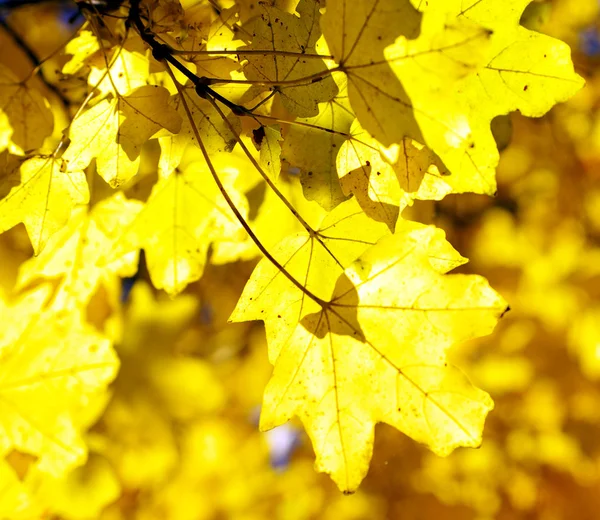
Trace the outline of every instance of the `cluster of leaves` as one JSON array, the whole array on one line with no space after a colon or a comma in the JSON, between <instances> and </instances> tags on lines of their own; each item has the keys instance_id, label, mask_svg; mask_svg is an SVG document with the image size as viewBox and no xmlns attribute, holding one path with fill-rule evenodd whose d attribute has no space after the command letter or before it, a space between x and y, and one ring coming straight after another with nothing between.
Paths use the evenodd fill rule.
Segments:
<instances>
[{"instance_id":1,"label":"cluster of leaves","mask_svg":"<svg viewBox=\"0 0 600 520\"><path fill-rule=\"evenodd\" d=\"M497 118L513 111L538 117L582 88L566 44L520 25L528 0L419 1L397 0L266 2L181 2L177 0L132 0L118 3L78 3L86 21L41 63L33 51L36 36L18 28L27 17L8 18L2 38L16 49L29 50L31 64L0 62L0 231L16 236L15 225L23 223L35 256L7 263L1 291L0 386L3 491L0 501L1 515L29 517L49 512L75 518L93 517L119 494L127 502L138 489L160 485L159 476L173 472L172 483L139 507L141 516L208 518L215 508L233 516L230 493L239 506L277 492L272 476L254 471L199 469L194 462L215 456L223 460L238 444L231 436L235 415L208 420L205 416L253 402L247 387L263 390L263 364L237 366L235 348L224 367L213 367L224 348L211 350L211 337L220 345L236 345L253 330L247 325L204 333L189 321L199 309L218 309L222 321L263 320L273 372L263 397L259 427L266 431L298 415L312 441L319 470L329 473L343 492L354 492L369 468L376 422L385 422L444 456L459 446L479 446L484 419L494 403L447 360L447 349L459 342L490 333L507 304L480 275L446 274L466 262L438 228L406 219L414 201L439 200L452 193L495 194L500 131ZM178 299L154 302L147 285L137 282L125 317L121 279L137 273L140 249L152 285ZM98 482L97 493L79 502L68 499L81 484L73 470L85 462L89 447L94 452L83 479ZM136 428L152 411L152 395L162 403L169 416ZM214 480L227 478L227 489L207 503ZM181 440L171 441L170 421L188 426ZM251 358L263 356L261 341L251 336ZM110 406L108 389L121 361L122 367ZM125 437L122 430L146 432L139 440ZM235 391L224 383L236 379L248 382ZM189 465L175 466L177 447ZM173 446L147 457L155 444ZM245 284L248 266L262 257ZM119 470L119 485L106 458ZM183 327L197 333L178 337ZM238 500L241 486L250 498ZM86 433L102 414L94 433Z\"/></svg>"},{"instance_id":2,"label":"cluster of leaves","mask_svg":"<svg viewBox=\"0 0 600 520\"><path fill-rule=\"evenodd\" d=\"M474 457L463 454L451 465L429 458L421 472L424 486L450 502L467 504L484 518L540 516L595 518L598 505L594 492L600 477L597 470L600 448L595 437L600 403L597 389L599 352L597 311L599 282L598 162L597 128L598 119L598 58L577 53L577 67L587 72L589 87L541 121L516 119L514 143L502 157L498 170L499 194L505 203L485 211L469 241L473 268L482 273L508 298L515 312L501 323L494 344L482 342L482 355L473 363L470 373L495 396L496 410L487 426L491 438ZM599 8L596 2L577 3L561 0L550 13L539 8L529 22L578 45L578 30L597 24ZM582 10L565 24L564 14L577 5ZM442 490L441 479L452 482L453 491ZM457 492L456 482L463 482L463 491ZM472 490L470 498L463 492L466 487Z\"/></svg>"}]
</instances>

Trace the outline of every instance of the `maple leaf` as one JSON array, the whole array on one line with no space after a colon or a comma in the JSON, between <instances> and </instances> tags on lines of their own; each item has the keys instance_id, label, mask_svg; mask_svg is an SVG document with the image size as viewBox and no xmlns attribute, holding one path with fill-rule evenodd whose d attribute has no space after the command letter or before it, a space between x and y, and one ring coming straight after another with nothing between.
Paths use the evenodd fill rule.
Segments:
<instances>
[{"instance_id":1,"label":"maple leaf","mask_svg":"<svg viewBox=\"0 0 600 520\"><path fill-rule=\"evenodd\" d=\"M359 121L355 120L350 130L352 138L344 142L339 151L337 158L337 166L341 187L346 195L354 195L363 210L370 218L385 223L393 230L399 214L401 204L405 205L407 201L402 201L403 195L396 173L391 163L393 161L388 150L386 150L361 127Z\"/></svg>"},{"instance_id":2,"label":"maple leaf","mask_svg":"<svg viewBox=\"0 0 600 520\"><path fill-rule=\"evenodd\" d=\"M254 131L254 141L260 153L259 158L259 164L270 179L277 180L281 170L281 141L283 141L281 134L281 125L274 125L272 126L261 126L258 130Z\"/></svg>"},{"instance_id":3,"label":"maple leaf","mask_svg":"<svg viewBox=\"0 0 600 520\"><path fill-rule=\"evenodd\" d=\"M494 404L486 393L473 387L457 369L447 365L446 350L454 343L489 333L507 306L482 277L471 275L445 275L446 271L464 260L445 241L441 229L408 223L399 227L395 234L384 238L363 253L339 278L330 300L319 312L305 316L284 344L269 356L275 366L273 376L266 389L261 417L261 429L271 429L298 414L309 433L317 456L317 468L330 474L342 491L353 492L367 472L372 450L375 422L386 422L428 446L436 453L446 455L459 446L479 446L484 418Z\"/></svg>"},{"instance_id":4,"label":"maple leaf","mask_svg":"<svg viewBox=\"0 0 600 520\"><path fill-rule=\"evenodd\" d=\"M336 168L336 158L340 149L347 138L354 116L348 100L346 79L339 75L335 79L338 89L338 93L334 98L319 105L319 114L311 118L299 118L288 128L282 147L282 158L292 168L300 169L300 177L305 197L309 200L315 200L324 208L329 211L342 202L347 199L340 186ZM305 152L310 149L310 153Z\"/></svg>"},{"instance_id":5,"label":"maple leaf","mask_svg":"<svg viewBox=\"0 0 600 520\"><path fill-rule=\"evenodd\" d=\"M494 170L498 160L498 152L489 126L493 118L518 109L528 115L540 116L555 103L568 97L581 87L581 80L572 71L568 45L519 27L519 17L528 1L507 4L509 16L504 15L504 3L489 7L490 2L475 2L470 6L455 2L436 2L420 5L424 12L420 35L415 38L419 22L409 1L366 2L364 13L351 9L344 0L329 3L323 22L324 34L341 70L348 75L350 100L364 128L384 145L399 144L406 136L427 145L438 155L447 169L460 178L454 185L480 193L494 194L495 190ZM404 13L402 24L395 25L382 21L390 13ZM530 88L530 83L541 86L544 96L519 95ZM344 20L344 35L340 35L335 25L340 17ZM522 49L531 63L523 66ZM505 77L510 77L514 85L505 82ZM534 106L526 99L535 97ZM376 37L377 45L370 45Z\"/></svg>"},{"instance_id":6,"label":"maple leaf","mask_svg":"<svg viewBox=\"0 0 600 520\"><path fill-rule=\"evenodd\" d=\"M21 183L17 186L13 187L5 198L0 201L0 232L6 231L20 222L24 223L31 241L35 254L39 254L53 233L59 230L68 220L72 209L75 205L89 203L89 192L85 174L81 169L72 166L62 159L38 156L28 159L20 166Z\"/></svg>"},{"instance_id":7,"label":"maple leaf","mask_svg":"<svg viewBox=\"0 0 600 520\"><path fill-rule=\"evenodd\" d=\"M106 390L108 383L114 378L118 363L109 341L84 322L79 312L54 311L43 308L51 295L50 285L43 285L24 295L17 303L3 309L3 319L15 328L6 327L0 339L0 354L2 361L0 372L0 409L3 419L0 425L0 454L15 449L38 457L37 465L41 470L57 476L85 460L86 447L81 437L81 416L93 397Z\"/></svg>"},{"instance_id":8,"label":"maple leaf","mask_svg":"<svg viewBox=\"0 0 600 520\"><path fill-rule=\"evenodd\" d=\"M73 121L70 128L71 143L62 157L69 162L70 168L84 168L96 157L97 172L113 187L117 187L130 179L137 173L139 166L139 156L142 145L163 128L175 134L180 131L182 119L169 102L169 92L164 87L152 86L142 86L127 96L101 101Z\"/></svg>"},{"instance_id":9,"label":"maple leaf","mask_svg":"<svg viewBox=\"0 0 600 520\"><path fill-rule=\"evenodd\" d=\"M333 98L338 91L335 83L328 75L314 82L309 79L298 85L285 85L285 82L292 82L297 79L310 78L328 70L325 64L321 59L302 58L303 53L316 53L315 45L320 36L319 22L320 18L319 2L315 0L301 0L296 7L297 16L288 12L275 5L260 3L261 15L251 19L242 26L242 34L252 38L250 43L238 50L258 51L263 50L273 50L291 53L293 55L246 55L248 62L244 69L244 73L249 80L282 83L277 89L283 105L290 113L300 117L311 117L318 114L318 103L327 101Z\"/></svg>"},{"instance_id":10,"label":"maple leaf","mask_svg":"<svg viewBox=\"0 0 600 520\"><path fill-rule=\"evenodd\" d=\"M401 84L385 60L384 49L394 41L401 34L414 39L419 33L421 16L408 0L374 0L362 1L357 4L344 0L334 0L328 3L326 11L322 18L321 25L328 47L336 62L342 65L348 77L348 92L352 107L366 129L385 145L397 142L405 135L410 135L417 139L420 133L411 110L410 100Z\"/></svg>"},{"instance_id":11,"label":"maple leaf","mask_svg":"<svg viewBox=\"0 0 600 520\"><path fill-rule=\"evenodd\" d=\"M54 118L48 102L38 90L29 87L26 83L18 81L17 77L5 66L0 65L0 152L11 144L11 152L18 154L41 147L44 139L51 134L54 126Z\"/></svg>"},{"instance_id":12,"label":"maple leaf","mask_svg":"<svg viewBox=\"0 0 600 520\"><path fill-rule=\"evenodd\" d=\"M98 50L87 57L87 50L90 44L88 37L82 37L82 47L73 58L71 67L76 66L81 59L92 68L88 77L88 84L99 91L102 98L111 95L117 97L127 95L136 89L147 85L150 72L150 63L146 53L146 49L139 36L132 33L123 46L113 48L110 52L98 45Z\"/></svg>"},{"instance_id":13,"label":"maple leaf","mask_svg":"<svg viewBox=\"0 0 600 520\"><path fill-rule=\"evenodd\" d=\"M488 46L480 45L478 63L471 63L472 72L443 85L444 95L434 89L432 98L424 87L422 75L423 59L407 60L411 53L411 42L400 38L383 53L409 95L416 119L423 134L423 140L410 136L426 144L437 154L452 173L481 179L481 184L474 192L495 194L494 170L498 161L498 152L490 126L493 118L517 110L528 116L541 116L557 102L567 99L583 86L583 80L573 71L568 44L521 27L519 21L524 8L530 1L518 0L499 3L487 0L477 0L467 5L463 2L433 2L421 5L426 15L430 13L446 12L446 16L455 16L457 25L463 26L463 21L472 24L475 37L478 26L487 32ZM461 66L470 61L462 54L451 58ZM436 109L435 114L429 110L433 105ZM473 37L471 41L476 43L481 40ZM439 66L432 70L439 71Z\"/></svg>"},{"instance_id":14,"label":"maple leaf","mask_svg":"<svg viewBox=\"0 0 600 520\"><path fill-rule=\"evenodd\" d=\"M275 359L278 348L304 316L319 309L319 304L308 296L307 291L318 298L328 298L337 279L352 262L380 237L388 233L387 227L366 217L353 198L340 205L322 219L312 235L303 231L289 236L274 248L271 253L279 266L264 258L255 268L230 319L232 321L265 320L270 351L270 359ZM282 269L297 281L300 287L283 274Z\"/></svg>"},{"instance_id":15,"label":"maple leaf","mask_svg":"<svg viewBox=\"0 0 600 520\"><path fill-rule=\"evenodd\" d=\"M579 114L558 111L554 119L527 129L527 142L506 151L509 178L498 204L518 207L507 227L496 222L475 245L475 259L499 267L492 275L535 322L511 322L490 356L479 342L459 343L491 331L506 305L481 276L447 274L465 261L435 228L399 219L401 211L417 199L439 200L451 192L494 193L498 149L507 140L490 129L514 110L536 118L580 88L567 45L525 28L539 25L540 5L523 12L531 0L234 0L223 3L170 0L79 3L87 22L66 45L42 8L11 10L0 32L0 121L0 233L24 223L0 238L0 415L0 516L10 518L130 516L189 518L246 514L334 518L385 517L393 500L380 487L384 465L375 463L371 488L349 500L324 490L304 452L288 461L298 429L294 424L263 437L246 421L269 376L259 425L264 431L298 415L314 443L318 469L330 473L342 492L354 492L369 468L375 423L385 422L444 456L458 446L478 446L492 401L448 361L466 367L503 407L510 404L512 425L501 414L487 451L463 450L458 458L427 460L419 476L451 484L451 492L432 486L445 501L468 502L479 516L493 516L502 493L518 506L536 507L537 463L590 479L590 461L576 438L564 432L566 420L597 422L598 399L592 386L579 385L568 413L557 383L537 382L539 368L515 351L535 352L534 335L546 325L558 345L566 336L588 379L596 378L597 308L585 312L595 289L579 286L596 272L598 251L588 251L587 235L596 231L595 194L591 164L596 97L592 87L576 102ZM560 216L558 168L573 154L590 192L572 207L589 217L578 234L556 223ZM595 0L557 0L556 18L573 18L550 29L569 38L599 10ZM488 203L460 205L455 227L447 212L454 202L416 207L413 216L441 218L457 241L469 245L459 226ZM379 460L402 459L402 466L386 466L385 480L413 481L417 468L383 434ZM74 472L87 453L82 433L98 419L118 363L105 333L118 342L123 367L107 412L85 440L98 455ZM533 152L527 148L558 124L573 146L539 164L530 155L546 156L548 143ZM282 448L290 470L282 477L269 466L269 451ZM403 511L408 517L426 514L429 500L424 495ZM263 320L266 333L251 324L223 328L228 315L231 321ZM550 259L531 253L544 241L550 242ZM48 158L40 148L60 138L55 154ZM154 290L163 288L171 297L202 277L174 301ZM532 228L513 240L521 219ZM576 288L558 279L567 273L578 279ZM37 256L30 260L25 227ZM262 254L239 299L248 271ZM38 29L28 33L32 11ZM515 391L526 397L515 408ZM517 140L522 120L514 117ZM146 251L138 271L139 249ZM98 473L94 459L106 462Z\"/></svg>"},{"instance_id":16,"label":"maple leaf","mask_svg":"<svg viewBox=\"0 0 600 520\"><path fill-rule=\"evenodd\" d=\"M79 34L70 40L65 47L65 53L72 56L63 66L62 71L65 74L73 74L77 72L87 64L88 59L100 50L100 43L97 37L91 31L81 30Z\"/></svg>"},{"instance_id":17,"label":"maple leaf","mask_svg":"<svg viewBox=\"0 0 600 520\"><path fill-rule=\"evenodd\" d=\"M414 200L440 200L450 193L479 192L486 187L481 184L482 179L478 176L452 175L436 155L428 148L409 138L404 138L399 145L394 144L388 148L384 147L360 126L359 120L355 120L349 132L351 137L343 143L337 156L337 167L341 187L347 195L353 194L367 215L376 220L387 223L392 229L395 224L399 213Z\"/></svg>"},{"instance_id":18,"label":"maple leaf","mask_svg":"<svg viewBox=\"0 0 600 520\"><path fill-rule=\"evenodd\" d=\"M211 103L195 95L191 95L187 88L172 97L172 104L176 109L182 121L181 129L174 135L159 137L159 141L161 148L161 156L159 162L159 173L163 176L168 176L180 163L186 149L191 144L198 145L192 124L201 136L207 151L211 155L221 151L231 151L236 143L236 137L231 128L239 135L241 127L239 119L229 116L225 122ZM186 104L191 114L190 120L185 109Z\"/></svg>"},{"instance_id":19,"label":"maple leaf","mask_svg":"<svg viewBox=\"0 0 600 520\"><path fill-rule=\"evenodd\" d=\"M482 62L490 31L466 19L454 18L441 7L436 10L427 10L423 16L419 35L415 38L419 25L419 16L407 0L388 0L384 2L365 2L364 12L356 12L342 0L328 5L323 26L325 37L342 70L348 75L350 101L363 127L385 146L401 142L405 136L425 143L437 154L452 172L469 177L482 178L480 191L486 193L495 192L494 171L495 163L485 162L490 152L486 147L475 145L466 114L469 110L452 96L452 85L463 77L473 73ZM340 15L344 17L344 32L342 37L335 27L335 18ZM389 21L390 12L399 18L398 27Z\"/></svg>"},{"instance_id":20,"label":"maple leaf","mask_svg":"<svg viewBox=\"0 0 600 520\"><path fill-rule=\"evenodd\" d=\"M57 309L67 309L73 306L83 308L88 303L100 284L111 286L120 285L120 277L131 276L136 272L138 264L138 252L127 255L108 265L100 265L101 257L110 251L124 226L129 225L144 205L139 201L126 200L122 193L118 192L113 196L100 202L90 211L86 208L80 208L73 213L67 225L52 236L45 249L37 256L22 264L16 286L19 290L41 280L60 279L54 295L53 307Z\"/></svg>"},{"instance_id":21,"label":"maple leaf","mask_svg":"<svg viewBox=\"0 0 600 520\"><path fill-rule=\"evenodd\" d=\"M124 254L140 248L144 249L151 278L155 287L165 289L171 296L181 292L187 284L200 278L203 272L209 247L213 241L240 233L243 229L234 217L214 182L208 169L203 163L192 163L182 172L177 170L157 182L144 208L123 232L108 259L114 261ZM225 182L240 211L246 213L245 200L233 190L234 178L226 178Z\"/></svg>"},{"instance_id":22,"label":"maple leaf","mask_svg":"<svg viewBox=\"0 0 600 520\"><path fill-rule=\"evenodd\" d=\"M546 113L552 106L573 96L584 84L583 79L573 71L570 48L566 43L546 35L525 28L519 24L524 9L532 0L505 0L501 5L490 0L479 0L467 6L451 1L446 7L458 16L482 25L492 30L484 66L473 76L465 77L457 87L457 93L469 99L470 117L475 119L477 127L498 115L518 111L527 117L538 117ZM436 8L437 1L430 4L430 8Z\"/></svg>"}]
</instances>

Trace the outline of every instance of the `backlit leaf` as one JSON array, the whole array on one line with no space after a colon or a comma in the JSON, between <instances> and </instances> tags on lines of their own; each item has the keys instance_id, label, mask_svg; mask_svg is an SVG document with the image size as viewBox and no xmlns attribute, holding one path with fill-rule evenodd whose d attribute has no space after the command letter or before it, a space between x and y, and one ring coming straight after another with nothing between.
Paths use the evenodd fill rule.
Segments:
<instances>
[{"instance_id":1,"label":"backlit leaf","mask_svg":"<svg viewBox=\"0 0 600 520\"><path fill-rule=\"evenodd\" d=\"M236 142L236 138L229 125L239 134L241 128L238 119L230 116L229 124L221 119L217 111L210 102L199 97L192 90L183 89L182 93L174 95L171 102L182 120L181 130L174 135L159 137L159 141L161 148L161 155L159 163L159 171L162 176L168 176L180 163L186 149L191 144L198 145L192 126L187 114L182 96L185 96L185 103L190 111L193 122L208 152L212 154L222 151L231 151Z\"/></svg>"},{"instance_id":2,"label":"backlit leaf","mask_svg":"<svg viewBox=\"0 0 600 520\"><path fill-rule=\"evenodd\" d=\"M125 254L140 248L145 250L148 267L153 284L158 288L163 288L170 294L174 295L182 291L187 284L200 278L203 272L209 248L212 242L221 238L230 237L242 231L238 221L234 217L214 182L207 167L201 163L192 163L182 172L177 170L165 178L161 178L155 186L144 208L130 225L124 231L109 259L114 260ZM240 195L235 196L236 207L244 212L245 201ZM223 180L230 189L235 179L230 177Z\"/></svg>"},{"instance_id":3,"label":"backlit leaf","mask_svg":"<svg viewBox=\"0 0 600 520\"><path fill-rule=\"evenodd\" d=\"M310 118L298 118L294 124L288 127L282 147L282 157L293 171L299 170L300 178L306 198L317 202L325 209L329 211L348 198L341 189L336 171L336 158L340 149L347 138L346 134L350 129L354 116L348 100L346 81L343 76L338 75L334 78L338 86L339 92L334 98L319 105L319 114Z\"/></svg>"},{"instance_id":4,"label":"backlit leaf","mask_svg":"<svg viewBox=\"0 0 600 520\"><path fill-rule=\"evenodd\" d=\"M331 293L337 279L352 262L380 237L388 233L387 227L366 217L354 199L341 204L323 219L312 237L304 231L285 238L272 252L273 256L291 277L318 298L327 298ZM265 320L270 351L270 359L274 361L282 341L286 339L300 320L308 314L318 310L319 305L296 286L269 259L263 259L255 269L231 317L231 321Z\"/></svg>"},{"instance_id":5,"label":"backlit leaf","mask_svg":"<svg viewBox=\"0 0 600 520\"><path fill-rule=\"evenodd\" d=\"M444 87L445 101L441 96L439 109L433 117L429 111L435 99L424 96L421 69L410 70L415 66L422 65L422 60L406 60L408 42L399 39L385 50L385 55L410 97L424 138L423 142L436 152L452 173L481 179L481 185L477 192L492 194L496 191L493 170L497 163L498 153L490 126L493 118L516 110L528 116L541 116L555 103L573 95L583 84L581 78L573 72L569 46L559 41L519 26L520 15L529 1L519 0L498 3L485 0L472 2L466 7L463 2L431 2L422 5L425 14L443 9L451 16L456 16L456 24L468 22L488 31L489 45L479 48L479 54L483 53L479 65L474 64L473 72ZM459 63L466 64L465 58L461 55Z\"/></svg>"},{"instance_id":6,"label":"backlit leaf","mask_svg":"<svg viewBox=\"0 0 600 520\"><path fill-rule=\"evenodd\" d=\"M88 84L101 92L103 96L125 96L137 88L147 85L150 71L150 65L145 48L140 38L132 35L124 47L113 47L111 51L99 50L86 60L87 64L92 68L88 78ZM89 44L88 40L84 40L84 45Z\"/></svg>"},{"instance_id":7,"label":"backlit leaf","mask_svg":"<svg viewBox=\"0 0 600 520\"><path fill-rule=\"evenodd\" d=\"M410 100L399 80L393 73L384 56L384 49L395 41L400 34L408 38L418 37L422 17L412 6L408 0L370 0L357 3L349 0L334 0L329 2L322 20L322 29L330 51L337 63L342 65L348 77L348 93L353 110L365 128L384 145L389 145L400 140L406 134L419 140L420 132L411 110Z\"/></svg>"},{"instance_id":8,"label":"backlit leaf","mask_svg":"<svg viewBox=\"0 0 600 520\"><path fill-rule=\"evenodd\" d=\"M0 232L6 231L22 221L25 225L35 253L40 253L50 237L66 223L74 206L78 204L86 204L89 199L88 185L83 171L68 164L65 160L41 156L28 159L20 166L21 184L12 188L6 197L0 201Z\"/></svg>"},{"instance_id":9,"label":"backlit leaf","mask_svg":"<svg viewBox=\"0 0 600 520\"><path fill-rule=\"evenodd\" d=\"M305 317L272 359L275 365L274 374L266 390L261 422L261 429L270 429L298 414L311 437L317 457L317 469L330 473L343 492L353 492L366 474L371 456L375 423L387 422L441 455L446 455L459 446L479 446L484 418L494 404L486 393L473 387L457 369L447 365L446 350L454 343L490 333L499 317L506 309L506 304L480 276L445 275L445 268L432 262L444 241L443 234L434 228L410 224L365 251L340 277L330 300L320 311Z\"/></svg>"},{"instance_id":10,"label":"backlit leaf","mask_svg":"<svg viewBox=\"0 0 600 520\"><path fill-rule=\"evenodd\" d=\"M275 50L298 54L297 56L275 55L247 55L248 63L244 69L247 79L258 81L283 82L277 91L285 108L291 113L300 117L312 117L318 114L318 103L328 101L338 92L335 83L328 75L317 81L311 81L311 77L327 70L325 63L320 59L302 58L303 53L316 53L315 45L320 35L319 23L320 17L319 9L320 5L317 0L300 0L296 8L297 15L285 11L276 5L265 3L259 3L260 15L244 24L244 32L252 42L239 50ZM300 78L309 78L298 86L284 84Z\"/></svg>"},{"instance_id":11,"label":"backlit leaf","mask_svg":"<svg viewBox=\"0 0 600 520\"><path fill-rule=\"evenodd\" d=\"M0 151L6 148L9 137L12 144L11 152L20 154L41 147L45 138L51 134L54 126L54 118L48 102L37 89L31 88L24 83L18 81L15 75L7 68L0 64Z\"/></svg>"},{"instance_id":12,"label":"backlit leaf","mask_svg":"<svg viewBox=\"0 0 600 520\"><path fill-rule=\"evenodd\" d=\"M11 449L16 449L39 457L38 468L52 474L59 475L85 460L86 446L81 438L80 425L80 416L95 394L106 390L106 385L114 378L118 363L109 341L84 322L78 312L44 310L44 305L50 293L48 286L39 286L34 293L39 306L23 316L18 303L3 314L10 320L22 320L26 315L25 326L9 344L3 342L0 346L2 361L0 372L0 408L3 419L0 425L0 452L5 453Z\"/></svg>"},{"instance_id":13,"label":"backlit leaf","mask_svg":"<svg viewBox=\"0 0 600 520\"><path fill-rule=\"evenodd\" d=\"M71 142L63 157L68 161L71 168L85 168L95 157L98 173L113 187L117 187L132 178L138 171L141 146L163 128L173 133L179 132L181 125L181 117L169 104L169 93L164 87L144 86L127 96L102 101L74 120L70 128Z\"/></svg>"},{"instance_id":14,"label":"backlit leaf","mask_svg":"<svg viewBox=\"0 0 600 520\"><path fill-rule=\"evenodd\" d=\"M138 261L137 251L109 265L100 265L101 258L111 250L117 237L121 234L123 227L129 225L142 208L142 203L125 199L122 193L118 193L98 204L89 213L85 207L75 211L67 225L53 235L44 251L39 255L22 264L16 287L25 287L32 283L41 279L61 279L55 293L53 306L64 309L74 306L85 307L102 282L109 286L120 283L118 276L132 276L137 269Z\"/></svg>"}]
</instances>

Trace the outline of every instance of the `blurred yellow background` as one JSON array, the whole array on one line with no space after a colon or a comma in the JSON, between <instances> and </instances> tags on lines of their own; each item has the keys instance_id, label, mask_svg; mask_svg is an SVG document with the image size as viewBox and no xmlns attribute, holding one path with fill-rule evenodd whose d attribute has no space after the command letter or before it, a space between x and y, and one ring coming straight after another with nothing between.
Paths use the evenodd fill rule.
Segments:
<instances>
[{"instance_id":1,"label":"blurred yellow background","mask_svg":"<svg viewBox=\"0 0 600 520\"><path fill-rule=\"evenodd\" d=\"M201 280L173 300L152 289L143 275L134 283L123 309L113 313L114 294L99 290L89 307L89 320L114 337L122 365L106 410L89 431L90 461L65 479L36 481L27 455L12 452L5 461L33 486L54 513L50 516L31 506L16 518L176 520L232 519L236 520L491 519L591 520L600 518L600 23L597 0L558 0L530 5L523 23L570 43L577 72L585 77L588 85L570 101L537 120L511 116L512 135L500 158L497 198L456 194L439 203L419 203L409 211L413 218L442 227L457 250L472 261L459 271L482 274L512 306L492 336L455 347L453 362L467 372L475 385L489 392L497 405L486 422L483 445L479 450L461 449L441 459L389 427L378 425L371 469L357 494L343 497L328 477L314 472L312 447L296 422L267 433L257 432L262 393L271 372L261 323L225 324L253 267L250 262L209 267ZM0 236L0 289L8 291L16 281L18 266L32 254L23 226ZM17 483L0 485L0 516L7 519L22 498ZM47 28L27 28L32 47L53 48ZM3 60L11 42L3 32L0 36ZM69 36L57 23L56 42ZM48 7L48 24L56 13ZM507 138L507 121L501 133Z\"/></svg>"}]
</instances>

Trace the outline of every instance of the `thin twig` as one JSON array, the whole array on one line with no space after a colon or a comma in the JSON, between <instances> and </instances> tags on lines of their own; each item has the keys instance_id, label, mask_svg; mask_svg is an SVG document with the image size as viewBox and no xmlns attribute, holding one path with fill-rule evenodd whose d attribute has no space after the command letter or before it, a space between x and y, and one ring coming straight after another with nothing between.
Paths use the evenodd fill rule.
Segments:
<instances>
[{"instance_id":1,"label":"thin twig","mask_svg":"<svg viewBox=\"0 0 600 520\"><path fill-rule=\"evenodd\" d=\"M205 50L191 51L172 49L172 54L175 55L239 55L243 56L246 55L263 55L286 56L301 58L318 59L326 59L330 60L335 59L330 55L324 55L312 53L303 53L288 51L266 50Z\"/></svg>"},{"instance_id":2,"label":"thin twig","mask_svg":"<svg viewBox=\"0 0 600 520\"><path fill-rule=\"evenodd\" d=\"M281 263L275 259L253 231L229 195L216 171L200 135L186 100L185 95L169 67L166 68L179 93L183 106L200 149L209 170L220 192L238 221L261 252L274 266L283 275L297 288L305 295L324 308L328 304L315 295L291 275ZM217 107L216 103L213 100L213 106Z\"/></svg>"}]
</instances>

